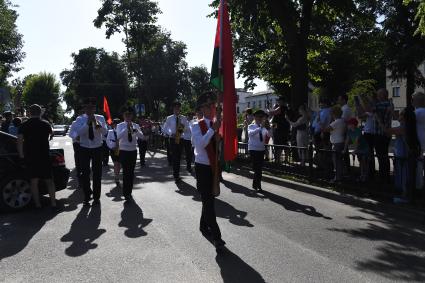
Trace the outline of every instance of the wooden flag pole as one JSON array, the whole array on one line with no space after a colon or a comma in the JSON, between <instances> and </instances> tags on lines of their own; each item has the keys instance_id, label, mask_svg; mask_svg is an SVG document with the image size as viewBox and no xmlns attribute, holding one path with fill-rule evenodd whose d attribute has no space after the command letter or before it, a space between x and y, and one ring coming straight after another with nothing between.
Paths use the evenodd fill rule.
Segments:
<instances>
[{"instance_id":1,"label":"wooden flag pole","mask_svg":"<svg viewBox=\"0 0 425 283\"><path fill-rule=\"evenodd\" d=\"M219 168L220 164L219 163L220 159L219 155L220 151L219 150L220 138L220 134L217 132L214 136L216 146L215 149L216 162L215 163L215 168L213 168L213 195L216 197L220 195L220 172ZM216 109L216 119L221 122L222 107L221 106L219 102Z\"/></svg>"}]
</instances>

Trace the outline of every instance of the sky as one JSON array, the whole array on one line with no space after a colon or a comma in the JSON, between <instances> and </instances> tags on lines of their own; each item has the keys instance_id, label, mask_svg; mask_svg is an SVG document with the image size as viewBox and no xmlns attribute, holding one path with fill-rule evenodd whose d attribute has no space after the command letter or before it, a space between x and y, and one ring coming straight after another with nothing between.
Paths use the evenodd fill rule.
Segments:
<instances>
[{"instance_id":1,"label":"sky","mask_svg":"<svg viewBox=\"0 0 425 283\"><path fill-rule=\"evenodd\" d=\"M22 77L28 74L37 73L44 71L54 73L59 80L59 73L63 70L71 67L72 60L71 54L83 48L90 47L104 48L108 52L115 51L122 54L124 49L120 34L113 36L109 40L105 38L105 30L95 28L93 22L101 5L101 0L12 0L13 4L18 5L17 9L19 16L17 22L19 32L23 34L25 58L21 65L24 69L16 75ZM171 32L173 39L183 41L187 46L187 63L191 66L205 65L209 70L212 61L214 37L216 24L216 19L206 17L213 11L209 4L212 0L157 0L162 13L159 17L159 24L165 29ZM263 81L258 81L256 91L266 90L266 85ZM243 79L238 79L235 87L243 87Z\"/></svg>"}]
</instances>

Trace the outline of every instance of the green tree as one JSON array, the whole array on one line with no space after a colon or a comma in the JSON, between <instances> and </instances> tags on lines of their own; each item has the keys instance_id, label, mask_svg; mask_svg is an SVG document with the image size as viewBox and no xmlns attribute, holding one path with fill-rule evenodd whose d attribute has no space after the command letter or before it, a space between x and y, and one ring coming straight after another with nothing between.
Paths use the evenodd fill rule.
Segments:
<instances>
[{"instance_id":1,"label":"green tree","mask_svg":"<svg viewBox=\"0 0 425 283\"><path fill-rule=\"evenodd\" d=\"M403 0L388 0L383 2L382 8L382 12L385 17L382 26L386 36L386 49L385 56L387 60L387 66L391 73L391 79L395 80L406 79L407 95L407 105L411 105L411 97L417 85L425 85L425 80L418 67L425 61L425 38L415 33L418 28L418 24L415 20L415 16L419 6L419 1L415 1L403 2Z\"/></svg>"},{"instance_id":2,"label":"green tree","mask_svg":"<svg viewBox=\"0 0 425 283\"><path fill-rule=\"evenodd\" d=\"M264 79L279 93L289 96L292 105L298 105L307 101L308 87L309 82L317 83L322 81L325 76L332 70L328 55L335 51L343 31L353 30L350 34L369 31L365 24L357 25L362 28L355 30L351 24L365 12L367 16L375 19L376 1L354 0L324 0L320 1L308 0L295 1L291 0L229 0L232 25L234 33L235 57L240 66L239 74L247 78L246 87L254 87L253 79L258 78ZM216 7L219 1L215 0L212 5Z\"/></svg>"},{"instance_id":3,"label":"green tree","mask_svg":"<svg viewBox=\"0 0 425 283\"><path fill-rule=\"evenodd\" d=\"M23 45L22 36L17 30L16 21L18 16L17 12L13 10L13 6L10 1L6 0L0 0L0 86L6 86L6 79L12 74L10 73L19 70L19 64L24 58L25 54L22 50Z\"/></svg>"},{"instance_id":4,"label":"green tree","mask_svg":"<svg viewBox=\"0 0 425 283\"><path fill-rule=\"evenodd\" d=\"M144 91L143 82L147 77L144 72L146 68L143 63L143 59L147 52L152 52L151 49L157 43L157 35L161 29L156 25L157 19L157 15L161 12L156 2L148 0L102 0L102 6L98 11L98 15L94 21L94 25L99 28L104 25L106 29L106 37L108 38L116 33L123 33L124 37L123 41L126 47L126 59L127 71L131 80L131 84L135 87L135 93L140 103L144 95L144 100L148 101L148 105L154 105L153 98Z\"/></svg>"},{"instance_id":5,"label":"green tree","mask_svg":"<svg viewBox=\"0 0 425 283\"><path fill-rule=\"evenodd\" d=\"M194 111L196 104L197 99L202 93L213 90L210 83L210 74L208 70L204 65L192 67L188 69L188 81L190 90L183 93L182 102L187 105L188 110Z\"/></svg>"},{"instance_id":6,"label":"green tree","mask_svg":"<svg viewBox=\"0 0 425 283\"><path fill-rule=\"evenodd\" d=\"M25 105L29 106L33 104L38 104L46 108L45 114L46 118L52 121L57 121L59 117L59 113L58 112L60 108L59 104L60 100L60 84L56 78L54 74L48 73L43 72L36 75L33 75L27 78L23 89L23 100Z\"/></svg>"},{"instance_id":7,"label":"green tree","mask_svg":"<svg viewBox=\"0 0 425 283\"><path fill-rule=\"evenodd\" d=\"M72 69L62 71L60 75L62 82L66 87L64 95L64 99L68 107L67 111L70 111L71 109L78 110L81 106L80 100L85 97L96 97L98 104L98 111L103 111L103 96L107 96L112 116L117 117L119 114L121 106L125 104L128 98L128 84L127 75L124 69L124 65L117 53L108 53L103 49L90 47L79 50L79 52L71 55L73 59Z\"/></svg>"}]
</instances>

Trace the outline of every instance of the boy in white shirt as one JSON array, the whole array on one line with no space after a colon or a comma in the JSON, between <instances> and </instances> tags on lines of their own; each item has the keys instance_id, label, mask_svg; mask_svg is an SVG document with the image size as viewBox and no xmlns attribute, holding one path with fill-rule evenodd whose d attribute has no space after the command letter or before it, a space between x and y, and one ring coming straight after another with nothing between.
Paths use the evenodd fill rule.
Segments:
<instances>
[{"instance_id":1,"label":"boy in white shirt","mask_svg":"<svg viewBox=\"0 0 425 283\"><path fill-rule=\"evenodd\" d=\"M262 169L264 161L265 146L265 142L268 136L270 136L270 127L266 128L265 123L265 119L266 113L261 110L257 110L254 114L254 122L248 126L248 149L250 153L253 164L254 177L252 186L254 190L262 191L261 185L262 173Z\"/></svg>"}]
</instances>

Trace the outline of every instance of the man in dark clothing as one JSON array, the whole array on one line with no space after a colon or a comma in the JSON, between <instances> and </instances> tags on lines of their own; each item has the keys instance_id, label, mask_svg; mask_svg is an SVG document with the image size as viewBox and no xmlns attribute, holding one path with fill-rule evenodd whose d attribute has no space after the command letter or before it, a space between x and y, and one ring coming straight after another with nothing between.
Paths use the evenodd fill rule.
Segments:
<instances>
[{"instance_id":1,"label":"man in dark clothing","mask_svg":"<svg viewBox=\"0 0 425 283\"><path fill-rule=\"evenodd\" d=\"M34 201L37 208L41 207L39 196L39 189L38 185L40 179L44 180L48 188L52 207L56 207L55 193L55 189L52 177L52 169L49 151L49 139L52 132L51 125L46 121L41 119L41 107L35 104L29 107L31 118L19 126L18 135L18 141L17 143L19 156L23 159L28 174L29 174L31 189Z\"/></svg>"},{"instance_id":2,"label":"man in dark clothing","mask_svg":"<svg viewBox=\"0 0 425 283\"><path fill-rule=\"evenodd\" d=\"M273 127L273 145L281 145L285 146L288 145L289 136L290 132L290 125L285 116L288 114L288 109L285 104L283 97L279 97L278 101L279 105L275 110L271 111L270 114L273 115L272 121ZM275 158L275 162L280 162L281 155L283 148L275 147L274 154ZM288 157L285 150L285 161Z\"/></svg>"},{"instance_id":3,"label":"man in dark clothing","mask_svg":"<svg viewBox=\"0 0 425 283\"><path fill-rule=\"evenodd\" d=\"M13 113L11 111L7 111L3 113L3 116L5 119L1 125L1 131L8 133L9 133L9 128L12 122L13 118Z\"/></svg>"}]
</instances>

